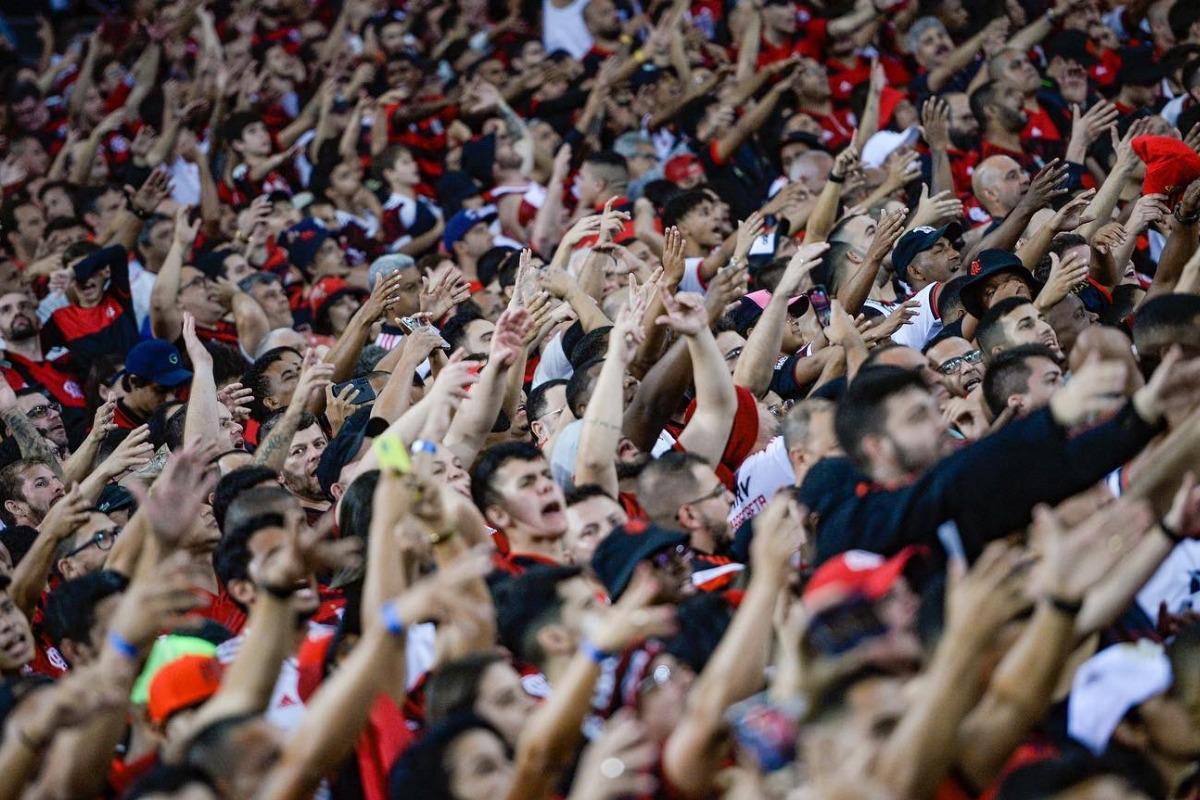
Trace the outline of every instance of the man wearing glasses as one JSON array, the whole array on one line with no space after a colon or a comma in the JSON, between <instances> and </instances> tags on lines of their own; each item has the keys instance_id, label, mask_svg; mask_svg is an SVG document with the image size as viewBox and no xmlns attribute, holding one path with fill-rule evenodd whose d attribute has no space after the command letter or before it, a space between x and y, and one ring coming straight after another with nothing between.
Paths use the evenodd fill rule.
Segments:
<instances>
[{"instance_id":1,"label":"man wearing glasses","mask_svg":"<svg viewBox=\"0 0 1200 800\"><path fill-rule=\"evenodd\" d=\"M982 352L960 337L949 336L933 340L925 351L942 380L953 396L965 397L973 390L982 384L986 370Z\"/></svg>"},{"instance_id":2,"label":"man wearing glasses","mask_svg":"<svg viewBox=\"0 0 1200 800\"><path fill-rule=\"evenodd\" d=\"M17 404L20 409L38 431L57 451L60 460L64 461L71 455L66 426L62 416L63 406L56 401L49 399L42 391L35 389L25 389L17 393Z\"/></svg>"},{"instance_id":3,"label":"man wearing glasses","mask_svg":"<svg viewBox=\"0 0 1200 800\"><path fill-rule=\"evenodd\" d=\"M120 531L119 527L103 513L94 510L89 513L87 522L59 542L55 555L55 564L58 574L65 580L70 580L101 571Z\"/></svg>"},{"instance_id":4,"label":"man wearing glasses","mask_svg":"<svg viewBox=\"0 0 1200 800\"><path fill-rule=\"evenodd\" d=\"M638 478L638 499L651 522L663 528L686 533L693 582L699 590L707 592L724 590L744 567L731 558L732 530L728 521L734 497L713 469L701 458L689 453L672 451L649 464Z\"/></svg>"}]
</instances>

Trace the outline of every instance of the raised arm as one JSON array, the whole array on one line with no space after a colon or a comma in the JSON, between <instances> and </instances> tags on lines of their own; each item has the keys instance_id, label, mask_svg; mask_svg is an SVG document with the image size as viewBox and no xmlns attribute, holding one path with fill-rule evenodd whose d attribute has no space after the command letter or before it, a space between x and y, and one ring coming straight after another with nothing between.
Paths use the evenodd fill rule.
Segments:
<instances>
[{"instance_id":1,"label":"raised arm","mask_svg":"<svg viewBox=\"0 0 1200 800\"><path fill-rule=\"evenodd\" d=\"M183 312L182 333L188 358L192 365L193 375L187 403L184 432L184 446L200 441L216 441L220 433L219 401L214 377L212 356L196 336L195 318L189 313Z\"/></svg>"},{"instance_id":2,"label":"raised arm","mask_svg":"<svg viewBox=\"0 0 1200 800\"><path fill-rule=\"evenodd\" d=\"M473 463L487 436L494 426L503 402L508 374L517 362L523 349L523 339L531 324L528 313L523 309L510 309L503 312L497 321L491 344L488 361L480 374L480 381L467 398L451 422L444 442L465 463ZM529 251L524 249L522 257L527 259Z\"/></svg>"},{"instance_id":3,"label":"raised arm","mask_svg":"<svg viewBox=\"0 0 1200 800\"><path fill-rule=\"evenodd\" d=\"M695 413L678 438L685 449L698 455L714 466L720 461L731 430L738 403L735 388L722 354L708 325L703 299L697 294L684 292L671 298L664 293L662 298L667 312L658 318L659 324L667 325L676 333L684 337L692 363L692 372L696 390L696 402Z\"/></svg>"},{"instance_id":4,"label":"raised arm","mask_svg":"<svg viewBox=\"0 0 1200 800\"><path fill-rule=\"evenodd\" d=\"M788 324L787 310L791 297L797 292L802 281L819 262L820 255L829 249L828 243L803 245L792 257L784 273L749 337L733 373L734 384L748 389L758 397L763 396L769 388L775 364L780 355L785 328Z\"/></svg>"},{"instance_id":5,"label":"raised arm","mask_svg":"<svg viewBox=\"0 0 1200 800\"><path fill-rule=\"evenodd\" d=\"M152 334L157 338L174 341L182 334L182 315L178 305L182 269L185 259L189 257L192 246L199 229L200 221L188 222L188 208L181 208L176 212L173 242L154 282L151 297L150 317Z\"/></svg>"},{"instance_id":6,"label":"raised arm","mask_svg":"<svg viewBox=\"0 0 1200 800\"><path fill-rule=\"evenodd\" d=\"M333 366L327 362L319 361L312 350L308 350L304 355L300 374L295 391L282 417L273 427L265 440L261 442L254 454L254 463L278 471L282 470L294 437L298 429L303 413L318 395L323 401L325 389L332 381Z\"/></svg>"},{"instance_id":7,"label":"raised arm","mask_svg":"<svg viewBox=\"0 0 1200 800\"><path fill-rule=\"evenodd\" d=\"M950 53L942 64L930 71L927 81L929 92L940 92L953 77L968 66L976 58L989 36L1002 38L1007 31L1009 23L1006 17L998 17L990 22L976 34Z\"/></svg>"},{"instance_id":8,"label":"raised arm","mask_svg":"<svg viewBox=\"0 0 1200 800\"><path fill-rule=\"evenodd\" d=\"M622 309L609 336L608 351L590 399L585 410L576 459L574 481L577 485L594 484L601 486L614 499L619 491L615 460L622 433L621 424L624 407L623 387L626 370L632 361L645 334L641 322L646 310L645 298L636 289L636 283L631 277L630 300Z\"/></svg>"},{"instance_id":9,"label":"raised arm","mask_svg":"<svg viewBox=\"0 0 1200 800\"><path fill-rule=\"evenodd\" d=\"M714 789L714 780L724 761L726 740L723 735L725 714L731 705L750 696L765 684L772 634L772 621L777 601L786 590L793 556L807 539L803 523L807 513L788 493L779 493L756 519L751 547L751 580L740 605L723 637L689 692L684 716L667 741L663 753L663 771L674 794L697 800L710 796Z\"/></svg>"}]
</instances>

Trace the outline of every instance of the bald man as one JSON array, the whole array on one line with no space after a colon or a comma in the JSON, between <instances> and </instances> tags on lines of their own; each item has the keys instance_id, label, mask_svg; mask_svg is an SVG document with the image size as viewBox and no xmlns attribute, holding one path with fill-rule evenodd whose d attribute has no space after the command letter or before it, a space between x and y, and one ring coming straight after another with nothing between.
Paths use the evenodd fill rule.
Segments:
<instances>
[{"instance_id":1,"label":"bald man","mask_svg":"<svg viewBox=\"0 0 1200 800\"><path fill-rule=\"evenodd\" d=\"M1017 205L1030 185L1030 177L1017 161L1007 156L991 156L980 163L974 171L972 178L972 190L980 204L994 220L1000 220L1007 216Z\"/></svg>"}]
</instances>

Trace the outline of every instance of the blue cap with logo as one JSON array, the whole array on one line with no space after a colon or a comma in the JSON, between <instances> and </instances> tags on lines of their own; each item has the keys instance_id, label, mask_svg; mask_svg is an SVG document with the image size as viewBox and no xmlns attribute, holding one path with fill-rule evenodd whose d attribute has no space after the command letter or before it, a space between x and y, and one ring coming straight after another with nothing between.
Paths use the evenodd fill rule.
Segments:
<instances>
[{"instance_id":1,"label":"blue cap with logo","mask_svg":"<svg viewBox=\"0 0 1200 800\"><path fill-rule=\"evenodd\" d=\"M458 212L446 222L443 237L443 243L447 252L453 252L453 245L462 239L477 224L490 222L496 218L496 212L490 209L464 209Z\"/></svg>"},{"instance_id":2,"label":"blue cap with logo","mask_svg":"<svg viewBox=\"0 0 1200 800\"><path fill-rule=\"evenodd\" d=\"M193 373L184 368L181 356L177 348L169 342L159 339L151 339L137 344L129 352L125 359L126 372L130 375L161 386L174 387L190 381Z\"/></svg>"}]
</instances>

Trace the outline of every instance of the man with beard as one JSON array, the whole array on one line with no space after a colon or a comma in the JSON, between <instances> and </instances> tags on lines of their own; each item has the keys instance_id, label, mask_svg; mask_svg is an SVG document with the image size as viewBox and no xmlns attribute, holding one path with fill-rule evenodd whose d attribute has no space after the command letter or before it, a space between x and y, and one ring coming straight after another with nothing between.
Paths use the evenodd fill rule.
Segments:
<instances>
[{"instance_id":1,"label":"man with beard","mask_svg":"<svg viewBox=\"0 0 1200 800\"><path fill-rule=\"evenodd\" d=\"M1081 374L1052 396L1049 405L975 443L959 448L951 437L940 409L919 375L903 370L876 368L863 371L849 387L836 412L835 427L840 444L867 481L839 494L839 500L816 522L818 564L848 549L863 549L889 556L914 543L939 549L938 528L948 520L956 521L966 558L976 559L987 543L1029 523L1033 508L1040 503L1055 504L1084 490L1140 452L1155 436L1163 419L1164 396L1187 391L1200 372L1200 362L1177 363L1159 372L1126 403L1111 367L1102 361L1085 380ZM1109 420L1071 438L1066 432L1099 415Z\"/></svg>"},{"instance_id":2,"label":"man with beard","mask_svg":"<svg viewBox=\"0 0 1200 800\"><path fill-rule=\"evenodd\" d=\"M46 461L35 459L22 459L9 464L0 470L0 520L8 527L22 525L33 527L40 525L52 505L65 494L65 486Z\"/></svg>"},{"instance_id":3,"label":"man with beard","mask_svg":"<svg viewBox=\"0 0 1200 800\"><path fill-rule=\"evenodd\" d=\"M295 497L311 519L320 517L331 505L316 476L316 471L322 455L328 444L328 440L316 417L308 412L303 412L296 430L287 448L280 477L283 487ZM272 430L285 416L284 412L277 415L263 425L261 432L262 440L266 440Z\"/></svg>"},{"instance_id":4,"label":"man with beard","mask_svg":"<svg viewBox=\"0 0 1200 800\"><path fill-rule=\"evenodd\" d=\"M965 202L969 202L971 195L971 180L974 170L979 163L979 122L972 113L968 96L965 92L948 92L939 97L947 106L947 125L950 142L947 151L949 156L956 195Z\"/></svg>"},{"instance_id":5,"label":"man with beard","mask_svg":"<svg viewBox=\"0 0 1200 800\"><path fill-rule=\"evenodd\" d=\"M5 345L3 353L4 364L0 366L3 376L14 389L41 387L63 407L62 415L71 439L83 438L82 426L88 422L85 396L71 357L63 351L59 350L56 358L46 358L40 336L41 329L35 301L26 293L11 292L0 296L0 333Z\"/></svg>"},{"instance_id":6,"label":"man with beard","mask_svg":"<svg viewBox=\"0 0 1200 800\"><path fill-rule=\"evenodd\" d=\"M1061 104L1055 105L1041 102L1038 95L1042 88L1041 76L1024 51L1009 48L992 57L988 62L989 78L1001 86L1016 89L1021 95L1027 120L1020 137L1025 147L1044 162L1056 157L1061 159L1066 153L1066 135L1071 129L1069 114Z\"/></svg>"},{"instance_id":7,"label":"man with beard","mask_svg":"<svg viewBox=\"0 0 1200 800\"><path fill-rule=\"evenodd\" d=\"M638 498L649 519L660 527L687 532L693 583L700 591L711 592L727 588L736 574L744 568L730 557L733 534L729 522L734 496L705 460L691 453L672 451L653 461L643 469L638 481Z\"/></svg>"},{"instance_id":8,"label":"man with beard","mask_svg":"<svg viewBox=\"0 0 1200 800\"><path fill-rule=\"evenodd\" d=\"M16 392L17 406L35 428L57 451L60 461L66 461L71 451L66 428L62 415L62 406L48 398L41 389L31 388Z\"/></svg>"},{"instance_id":9,"label":"man with beard","mask_svg":"<svg viewBox=\"0 0 1200 800\"><path fill-rule=\"evenodd\" d=\"M1023 107L1024 101L1021 89L991 81L974 91L970 96L971 111L978 121L982 132L981 156L985 159L999 155L1009 157L1026 169L1034 166L1033 157L1023 149L1021 134L1029 120Z\"/></svg>"}]
</instances>

